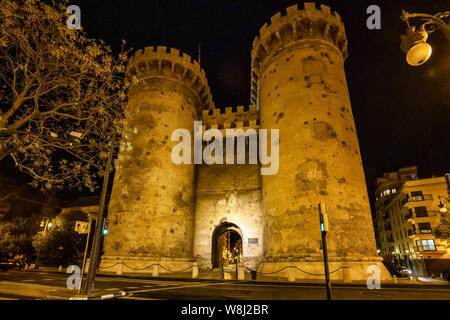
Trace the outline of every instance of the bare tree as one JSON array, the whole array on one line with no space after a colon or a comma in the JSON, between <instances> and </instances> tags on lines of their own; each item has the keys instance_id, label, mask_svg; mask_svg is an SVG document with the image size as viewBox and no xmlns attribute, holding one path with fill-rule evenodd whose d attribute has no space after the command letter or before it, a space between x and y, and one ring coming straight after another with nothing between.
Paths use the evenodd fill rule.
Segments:
<instances>
[{"instance_id":1,"label":"bare tree","mask_svg":"<svg viewBox=\"0 0 450 320\"><path fill-rule=\"evenodd\" d=\"M46 189L68 187L86 187L93 191L96 186L95 178L104 175L107 152L113 132L120 127L128 84L124 77L124 71L127 55L123 48L117 58L113 56L109 47L102 41L88 38L83 30L69 29L67 25L66 1L50 6L38 0L0 0L0 161L8 156L12 157L16 167L30 175L33 179L32 186Z\"/></svg>"}]
</instances>

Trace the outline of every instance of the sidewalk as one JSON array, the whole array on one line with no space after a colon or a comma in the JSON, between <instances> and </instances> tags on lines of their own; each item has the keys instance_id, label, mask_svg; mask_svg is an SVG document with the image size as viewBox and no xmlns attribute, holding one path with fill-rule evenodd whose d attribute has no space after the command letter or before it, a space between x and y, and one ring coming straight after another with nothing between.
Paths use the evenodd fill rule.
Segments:
<instances>
[{"instance_id":1,"label":"sidewalk","mask_svg":"<svg viewBox=\"0 0 450 320\"><path fill-rule=\"evenodd\" d=\"M72 290L56 286L26 283L4 281L0 281L0 293L12 295L32 299L68 300L74 300L77 294L77 290ZM110 298L114 297L110 295L122 296L126 293L118 292L112 292L109 290L94 290L92 297L88 300L98 300ZM79 298L86 300L83 296Z\"/></svg>"},{"instance_id":2,"label":"sidewalk","mask_svg":"<svg viewBox=\"0 0 450 320\"><path fill-rule=\"evenodd\" d=\"M324 286L324 279L298 279L294 282L288 282L286 278L261 275L258 274L256 280L252 280L250 273L245 272L245 280L236 280L234 272L231 275L231 279L227 280L223 279L221 272L213 271L200 271L197 278L193 279L191 272L186 272L160 273L158 277L153 277L151 273L125 273L118 275L114 272L107 272L104 271L95 273L98 276L136 279L159 280L169 280L192 281L192 282L217 280L218 281L238 281L241 283L250 283L259 284L266 283L282 285L317 286ZM437 288L450 288L450 282L438 279L419 277L417 282L414 282L408 278L398 278L398 283L382 281L380 286L411 288L428 288L432 287ZM332 280L330 284L346 287L366 287L366 281L353 281L350 283L345 283L341 280ZM65 273L65 270L59 272L57 267L40 267L40 272Z\"/></svg>"}]
</instances>

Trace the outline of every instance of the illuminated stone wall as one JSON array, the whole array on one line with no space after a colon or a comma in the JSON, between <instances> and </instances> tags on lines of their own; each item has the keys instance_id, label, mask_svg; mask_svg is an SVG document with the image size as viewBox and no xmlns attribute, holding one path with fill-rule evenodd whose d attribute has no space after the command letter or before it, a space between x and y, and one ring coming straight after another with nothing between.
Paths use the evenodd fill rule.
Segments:
<instances>
[{"instance_id":1,"label":"illuminated stone wall","mask_svg":"<svg viewBox=\"0 0 450 320\"><path fill-rule=\"evenodd\" d=\"M380 267L382 279L391 279L377 254L368 198L358 142L344 70L347 44L344 27L338 14L323 5L318 10L313 3L305 3L303 11L292 5L285 14L278 13L260 29L260 35L253 41L251 75L251 106L226 107L220 112L213 104L205 75L198 64L186 55L180 55L178 50L150 47L138 52L130 62L128 73L133 80L126 117L127 121L109 208L110 233L106 239L101 268L105 270L116 261L124 261L136 269L123 269L123 272L147 272L142 267L157 260L166 266L177 269L189 266L195 258L203 270L211 267L213 231L224 221L237 225L243 237L244 263L251 268L258 266L260 271L271 272L285 268L277 276L287 276L287 263L311 273L323 274L323 267L317 204L324 201L328 208L330 229L328 237L331 270L345 266L351 269L332 274L332 279L367 279L366 268L372 264ZM176 165L171 162L171 149L177 142L170 141L171 132L179 128L189 129L192 137L194 120L203 120L203 129L216 128L224 133L227 128L279 129L280 139L279 170L277 174L261 176L259 164ZM318 278L296 270L297 278ZM249 244L248 238L258 239L258 244Z\"/></svg>"},{"instance_id":2,"label":"illuminated stone wall","mask_svg":"<svg viewBox=\"0 0 450 320\"><path fill-rule=\"evenodd\" d=\"M175 165L171 160L171 151L176 142L171 142L171 135L174 130L180 128L188 129L193 137L193 121L198 118L202 108L206 106L214 108L204 72L190 57L174 49L147 47L144 51L140 50L129 63L128 74L133 83L129 91L125 129L123 136L109 209L110 233L105 239L105 255L102 260L103 266L111 265L118 258L137 268L141 265L157 259L164 259L166 267L173 267L177 268L192 265L192 260L194 205L194 164Z\"/></svg>"},{"instance_id":3,"label":"illuminated stone wall","mask_svg":"<svg viewBox=\"0 0 450 320\"><path fill-rule=\"evenodd\" d=\"M213 231L224 222L235 224L240 230L243 242L244 264L250 268L255 268L262 259L263 249L263 220L261 204L261 181L259 172L260 168L259 164L249 164L247 153L246 158L246 164L200 165L196 168L195 230L194 239L194 255L201 268L211 268L212 262ZM230 107L212 110L203 110L203 129L216 128L220 130L224 137L226 128L235 130L239 128L243 130L254 129L258 132L259 126L259 112L254 105L246 106ZM249 238L258 239L258 243L249 243ZM224 163L225 159L226 146L224 141ZM235 147L235 155L237 151Z\"/></svg>"},{"instance_id":4,"label":"illuminated stone wall","mask_svg":"<svg viewBox=\"0 0 450 320\"><path fill-rule=\"evenodd\" d=\"M287 8L286 14L278 13L271 18L270 24L265 24L260 30L260 35L253 41L252 58L252 102L257 103L260 109L261 128L280 129L280 168L278 174L262 177L262 192L265 220L265 270L270 270L275 264L278 268L289 261L297 263L304 269L320 271L322 265L309 263L322 260L321 243L317 204L324 201L328 207L329 226L328 245L330 261L379 263L381 259L377 256L369 203L357 137L344 70L344 61L347 56L347 43L344 27L338 14L332 13L329 7L322 6L318 10L313 3L304 3L304 10L299 10L297 5Z\"/></svg>"}]
</instances>

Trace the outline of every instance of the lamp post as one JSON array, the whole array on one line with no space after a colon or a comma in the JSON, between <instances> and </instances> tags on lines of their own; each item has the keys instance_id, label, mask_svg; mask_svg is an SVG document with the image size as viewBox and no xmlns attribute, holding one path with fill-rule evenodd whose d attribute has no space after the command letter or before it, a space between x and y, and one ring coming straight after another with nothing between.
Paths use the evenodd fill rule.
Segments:
<instances>
[{"instance_id":1,"label":"lamp post","mask_svg":"<svg viewBox=\"0 0 450 320\"><path fill-rule=\"evenodd\" d=\"M407 24L407 29L405 34L401 36L401 50L406 53L406 59L408 63L413 66L419 66L426 62L430 57L432 53L432 48L427 42L428 36L437 29L442 31L450 43L450 21L445 23L445 19L450 19L450 11L439 13L433 15L421 13L409 13L403 10L402 11L401 20ZM415 18L420 19L421 23L418 28L414 25L410 25L409 20Z\"/></svg>"},{"instance_id":2,"label":"lamp post","mask_svg":"<svg viewBox=\"0 0 450 320\"><path fill-rule=\"evenodd\" d=\"M438 195L439 201L438 208L439 206L439 211L442 213L446 213L448 210L445 204L443 203L448 203L448 199L445 197L441 197L443 196ZM444 202L442 202L441 198L444 199Z\"/></svg>"},{"instance_id":3,"label":"lamp post","mask_svg":"<svg viewBox=\"0 0 450 320\"><path fill-rule=\"evenodd\" d=\"M319 215L320 227L322 238L322 244L323 256L325 276L326 286L327 300L332 300L330 275L329 273L328 258L327 246L326 237L328 230L329 232L328 224L328 220L326 207L326 203L319 203Z\"/></svg>"}]
</instances>

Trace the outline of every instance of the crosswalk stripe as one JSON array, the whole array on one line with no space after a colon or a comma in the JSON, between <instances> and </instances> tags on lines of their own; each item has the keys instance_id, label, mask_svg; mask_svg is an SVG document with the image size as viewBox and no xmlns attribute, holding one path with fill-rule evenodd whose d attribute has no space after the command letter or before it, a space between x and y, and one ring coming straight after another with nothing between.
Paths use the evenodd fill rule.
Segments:
<instances>
[{"instance_id":1,"label":"crosswalk stripe","mask_svg":"<svg viewBox=\"0 0 450 320\"><path fill-rule=\"evenodd\" d=\"M168 300L166 299L147 298L142 297L130 296L124 296L126 297L122 297L119 299L123 299L138 300Z\"/></svg>"}]
</instances>

